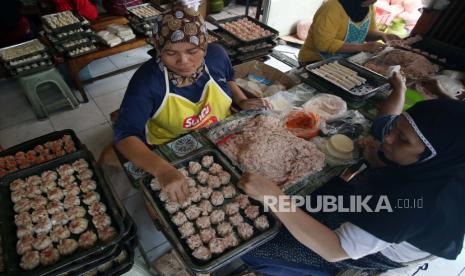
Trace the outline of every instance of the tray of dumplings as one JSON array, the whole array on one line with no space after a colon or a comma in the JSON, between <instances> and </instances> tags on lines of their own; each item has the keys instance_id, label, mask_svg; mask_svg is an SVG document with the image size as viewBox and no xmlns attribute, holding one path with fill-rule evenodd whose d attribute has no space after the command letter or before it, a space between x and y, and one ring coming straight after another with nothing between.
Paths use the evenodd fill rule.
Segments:
<instances>
[{"instance_id":1,"label":"tray of dumplings","mask_svg":"<svg viewBox=\"0 0 465 276\"><path fill-rule=\"evenodd\" d=\"M0 181L0 201L2 205L0 212L0 221L3 225L1 235L5 238L3 245L5 256L6 273L0 275L55 275L67 272L77 262L83 261L92 255L100 255L120 242L126 230L124 223L113 196L93 158L89 151L80 151L65 156L59 159L23 170L3 177Z\"/></svg>"},{"instance_id":2,"label":"tray of dumplings","mask_svg":"<svg viewBox=\"0 0 465 276\"><path fill-rule=\"evenodd\" d=\"M57 13L42 16L41 19L44 24L44 29L49 33L62 33L71 30L76 29L84 25L90 25L89 21L81 16L76 14L71 11L65 11Z\"/></svg>"},{"instance_id":3,"label":"tray of dumplings","mask_svg":"<svg viewBox=\"0 0 465 276\"><path fill-rule=\"evenodd\" d=\"M356 64L350 62L344 59L333 58L307 65L305 68L314 80L322 81L327 85L329 89L340 94L354 98L360 98L365 99L375 95L377 93L387 91L390 87L388 80L383 76L368 70Z\"/></svg>"},{"instance_id":4,"label":"tray of dumplings","mask_svg":"<svg viewBox=\"0 0 465 276\"><path fill-rule=\"evenodd\" d=\"M187 178L189 193L189 197L187 201L181 204L171 201L166 193L162 191L159 182L150 175L141 179L141 185L145 196L160 218L160 227L182 258L195 273L207 273L215 270L226 264L231 260L262 244L271 239L278 233L280 225L279 221L272 212L265 212L263 205L244 194L236 185L242 175L218 151L211 149L206 149L172 164Z\"/></svg>"},{"instance_id":5,"label":"tray of dumplings","mask_svg":"<svg viewBox=\"0 0 465 276\"><path fill-rule=\"evenodd\" d=\"M153 5L149 3L144 4L128 7L127 10L130 16L130 19L138 21L149 21L155 19L158 15L162 13L162 10L153 6Z\"/></svg>"}]
</instances>

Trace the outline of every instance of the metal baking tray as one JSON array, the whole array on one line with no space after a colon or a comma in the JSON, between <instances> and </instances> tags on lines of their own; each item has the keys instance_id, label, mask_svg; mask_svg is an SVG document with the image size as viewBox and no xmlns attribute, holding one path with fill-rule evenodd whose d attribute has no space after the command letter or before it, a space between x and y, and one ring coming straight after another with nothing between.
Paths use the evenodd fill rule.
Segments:
<instances>
[{"instance_id":1,"label":"metal baking tray","mask_svg":"<svg viewBox=\"0 0 465 276\"><path fill-rule=\"evenodd\" d=\"M46 52L48 47L43 44L37 39L33 39L33 40L28 41L14 45L6 47L0 49L0 57L2 60L3 61L11 61L24 58L38 54L41 54ZM19 56L9 59L4 59L3 56L4 51L7 50L19 47L19 46L23 46L32 43L39 43L43 45L44 46L43 49L30 53L29 53Z\"/></svg>"},{"instance_id":2,"label":"metal baking tray","mask_svg":"<svg viewBox=\"0 0 465 276\"><path fill-rule=\"evenodd\" d=\"M179 253L182 259L193 272L198 273L209 273L225 265L232 260L265 243L273 238L278 232L281 225L280 221L276 218L274 214L270 212L265 213L263 205L250 197L250 201L255 205L260 206L260 213L266 215L270 224L270 228L263 232L256 231L252 238L233 248L226 251L222 254L213 258L208 261L201 261L194 258L190 253L191 251L184 240L180 239L180 236L176 226L170 221L170 216L158 198L159 192L154 192L150 187L150 182L153 177L149 175L142 178L140 181L144 196L158 215L161 229L171 244ZM208 149L198 152L182 160L177 161L172 165L178 168L187 166L190 161L199 161L205 155L213 155L215 162L221 165L223 169L231 174L231 183L235 185L239 180L241 176L240 172L230 164L224 156L219 151L212 149ZM214 207L214 209L220 208L225 204L234 201L226 198L222 206ZM252 225L251 221L243 215L245 221ZM239 191L243 192L236 186Z\"/></svg>"},{"instance_id":3,"label":"metal baking tray","mask_svg":"<svg viewBox=\"0 0 465 276\"><path fill-rule=\"evenodd\" d=\"M350 62L345 59L337 58L331 58L322 61L310 64L305 67L308 72L309 76L312 76L312 80L322 83L330 90L341 95L343 97L361 100L364 100L373 96L378 93L386 91L390 89L390 85L386 77L376 73L354 63ZM349 90L343 87L328 79L319 76L310 71L317 68L323 65L331 63L337 61L342 65L356 71L358 75L366 79L367 83ZM370 86L369 90L365 92L358 94L354 89L360 88Z\"/></svg>"},{"instance_id":4,"label":"metal baking tray","mask_svg":"<svg viewBox=\"0 0 465 276\"><path fill-rule=\"evenodd\" d=\"M91 153L87 151L79 151L49 162L6 176L0 180L0 201L3 205L0 211L0 220L4 225L2 236L7 238L4 244L5 252L5 262L8 268L7 272L1 275L55 275L68 272L70 263L78 262L84 260L90 256L96 254L100 255L106 250L119 242L123 238L124 226L123 219L117 210L117 207L100 170L95 161ZM112 225L116 230L118 234L113 240L105 242L98 240L96 245L89 249L78 249L74 254L64 257L53 265L45 267L41 265L32 270L24 270L19 267L20 257L16 252L16 244L17 240L16 233L16 227L14 223L14 217L13 204L10 199L10 195L9 184L15 179L20 178L24 178L31 175L39 174L46 170L54 169L63 164L67 163L71 163L80 158L84 159L89 163L89 167L94 173L93 179L97 181L97 187L96 191L101 195L101 200L107 207L107 214L112 218ZM95 230L93 224L89 223L89 228ZM86 214L86 219L91 220L88 213ZM71 237L76 238L72 233Z\"/></svg>"},{"instance_id":5,"label":"metal baking tray","mask_svg":"<svg viewBox=\"0 0 465 276\"><path fill-rule=\"evenodd\" d=\"M138 5L135 6L127 7L127 12L141 21L150 21L156 18L159 14L149 17L141 17L134 13L134 9L135 10L142 7L150 6L159 12L162 13L163 11L161 8L157 7L150 3L146 3Z\"/></svg>"},{"instance_id":6,"label":"metal baking tray","mask_svg":"<svg viewBox=\"0 0 465 276\"><path fill-rule=\"evenodd\" d=\"M79 22L60 27L56 28L52 28L47 22L44 18L53 17L64 12L59 12L57 13L50 14L42 16L41 15L41 20L46 27L46 31L57 34L58 33L65 32L71 30L76 29L84 25L88 25L85 23L89 21L86 20L81 16L75 12L72 12L75 17L79 20Z\"/></svg>"},{"instance_id":7,"label":"metal baking tray","mask_svg":"<svg viewBox=\"0 0 465 276\"><path fill-rule=\"evenodd\" d=\"M9 148L3 151L0 151L0 157L6 157L4 156L14 155L20 151L26 152L33 149L38 145L42 145L47 142L56 140L61 138L65 135L70 135L75 145L77 151L86 149L79 139L74 131L70 129L64 129L66 130L57 131L49 133L44 135L25 142L19 144ZM21 169L13 173L19 172L26 169ZM44 163L52 162L52 160Z\"/></svg>"},{"instance_id":8,"label":"metal baking tray","mask_svg":"<svg viewBox=\"0 0 465 276\"><path fill-rule=\"evenodd\" d=\"M268 40L276 38L279 34L279 32L278 31L259 21L254 18L247 16L243 15L245 16L238 16L225 19L216 21L215 23L219 28L232 36L243 44L251 44ZM222 27L221 24L226 23L233 22L243 18L247 18L248 20L253 22L263 28L272 32L272 35L255 39L253 40L243 40L234 34L235 33L230 32Z\"/></svg>"}]
</instances>

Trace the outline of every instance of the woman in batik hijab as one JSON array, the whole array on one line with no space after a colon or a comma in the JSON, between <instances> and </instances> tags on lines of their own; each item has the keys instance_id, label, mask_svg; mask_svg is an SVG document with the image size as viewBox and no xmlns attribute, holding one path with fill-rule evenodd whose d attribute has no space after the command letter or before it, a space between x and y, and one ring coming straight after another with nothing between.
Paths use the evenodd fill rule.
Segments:
<instances>
[{"instance_id":1,"label":"woman in batik hijab","mask_svg":"<svg viewBox=\"0 0 465 276\"><path fill-rule=\"evenodd\" d=\"M169 11L160 15L157 19L153 30L157 57L150 60L140 67L131 79L122 103L116 124L114 141L118 150L129 160L140 168L156 177L164 190L173 201L183 202L188 194L187 181L185 177L166 161L151 151L147 145L158 145L166 143L179 136L209 125L225 118L231 114L230 109L233 103L243 109L267 108L267 103L262 100L248 100L234 81L234 72L228 55L220 45L207 43L208 35L205 22L198 12L178 4Z\"/></svg>"}]
</instances>

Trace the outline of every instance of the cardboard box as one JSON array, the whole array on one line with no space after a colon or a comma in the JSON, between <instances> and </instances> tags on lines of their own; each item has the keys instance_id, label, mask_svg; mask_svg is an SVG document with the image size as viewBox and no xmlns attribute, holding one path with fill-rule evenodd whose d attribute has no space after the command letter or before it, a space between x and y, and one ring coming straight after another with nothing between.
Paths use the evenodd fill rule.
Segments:
<instances>
[{"instance_id":1,"label":"cardboard box","mask_svg":"<svg viewBox=\"0 0 465 276\"><path fill-rule=\"evenodd\" d=\"M235 77L236 79L240 78L247 79L248 74L252 73L259 76L263 77L271 81L275 84L275 83L279 83L285 86L286 89L289 89L297 84L288 76L279 70L272 67L261 62L255 61L250 61L245 63L234 66ZM248 97L252 98L256 98L258 96L246 90L241 87L241 88Z\"/></svg>"}]
</instances>

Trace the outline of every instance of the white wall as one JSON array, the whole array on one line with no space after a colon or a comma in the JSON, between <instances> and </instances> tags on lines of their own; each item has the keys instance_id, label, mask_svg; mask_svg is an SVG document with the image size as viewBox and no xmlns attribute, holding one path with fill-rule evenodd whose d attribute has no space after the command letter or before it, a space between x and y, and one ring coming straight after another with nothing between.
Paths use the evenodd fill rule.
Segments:
<instances>
[{"instance_id":1,"label":"white wall","mask_svg":"<svg viewBox=\"0 0 465 276\"><path fill-rule=\"evenodd\" d=\"M264 9L263 22L266 24L279 31L281 36L295 33L297 22L302 19L312 19L317 10L323 2L323 0L264 0Z\"/></svg>"}]
</instances>

